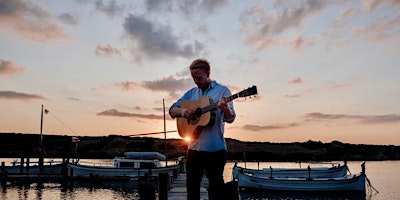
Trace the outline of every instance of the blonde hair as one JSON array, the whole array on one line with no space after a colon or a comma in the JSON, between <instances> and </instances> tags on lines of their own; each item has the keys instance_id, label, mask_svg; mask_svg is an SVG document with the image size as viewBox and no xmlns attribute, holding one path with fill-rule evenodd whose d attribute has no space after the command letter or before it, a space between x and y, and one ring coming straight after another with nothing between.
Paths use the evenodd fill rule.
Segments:
<instances>
[{"instance_id":1,"label":"blonde hair","mask_svg":"<svg viewBox=\"0 0 400 200\"><path fill-rule=\"evenodd\" d=\"M205 59L197 59L193 61L189 67L190 70L199 69L203 70L203 71L209 75L210 73L210 66L209 62Z\"/></svg>"}]
</instances>

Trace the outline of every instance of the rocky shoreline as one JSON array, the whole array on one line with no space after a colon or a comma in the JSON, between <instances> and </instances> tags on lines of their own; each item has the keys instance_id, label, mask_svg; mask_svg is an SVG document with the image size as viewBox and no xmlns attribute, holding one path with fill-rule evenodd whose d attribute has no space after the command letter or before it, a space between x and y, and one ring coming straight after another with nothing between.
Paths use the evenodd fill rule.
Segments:
<instances>
[{"instance_id":1,"label":"rocky shoreline","mask_svg":"<svg viewBox=\"0 0 400 200\"><path fill-rule=\"evenodd\" d=\"M43 148L40 147L40 134L12 133L0 133L0 157L7 158L32 157L38 157L45 154L45 157L54 158L72 158L76 156L80 158L113 158L116 156L120 156L127 151L157 151L161 153L165 153L165 146L169 158L174 158L185 155L187 144L184 140L178 139L162 139L146 137L133 137L113 135L94 137L85 136L79 137L80 143L73 143L70 136L48 135L43 135ZM335 141L328 143L324 143L317 141L313 141L289 143L247 142L227 138L227 143L228 149L227 160L235 160L258 161L370 161L393 160L400 160L400 146L390 145L381 145L351 144Z\"/></svg>"}]
</instances>

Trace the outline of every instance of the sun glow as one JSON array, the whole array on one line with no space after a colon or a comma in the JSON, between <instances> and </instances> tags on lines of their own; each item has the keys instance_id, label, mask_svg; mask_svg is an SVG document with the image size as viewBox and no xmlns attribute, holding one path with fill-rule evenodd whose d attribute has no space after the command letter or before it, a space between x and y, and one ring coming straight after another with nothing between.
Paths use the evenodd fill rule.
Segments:
<instances>
[{"instance_id":1,"label":"sun glow","mask_svg":"<svg viewBox=\"0 0 400 200\"><path fill-rule=\"evenodd\" d=\"M190 142L191 138L190 137L186 137L183 139L187 142Z\"/></svg>"}]
</instances>

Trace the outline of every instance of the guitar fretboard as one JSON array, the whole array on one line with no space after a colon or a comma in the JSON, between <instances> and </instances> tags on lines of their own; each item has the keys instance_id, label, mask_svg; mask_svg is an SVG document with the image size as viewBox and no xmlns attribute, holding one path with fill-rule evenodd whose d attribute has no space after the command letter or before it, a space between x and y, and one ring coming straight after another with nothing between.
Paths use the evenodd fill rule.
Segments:
<instances>
[{"instance_id":1,"label":"guitar fretboard","mask_svg":"<svg viewBox=\"0 0 400 200\"><path fill-rule=\"evenodd\" d=\"M202 113L204 113L217 109L217 105L219 101L212 103L209 105L202 108L201 109ZM226 97L227 101L228 102L229 102L239 97L239 94L237 93L228 97Z\"/></svg>"}]
</instances>

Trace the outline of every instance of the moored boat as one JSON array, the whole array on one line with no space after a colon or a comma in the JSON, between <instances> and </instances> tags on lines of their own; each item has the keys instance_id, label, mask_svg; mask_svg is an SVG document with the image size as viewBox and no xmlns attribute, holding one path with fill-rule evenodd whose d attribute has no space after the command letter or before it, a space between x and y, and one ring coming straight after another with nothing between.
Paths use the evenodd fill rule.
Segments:
<instances>
[{"instance_id":1,"label":"moored boat","mask_svg":"<svg viewBox=\"0 0 400 200\"><path fill-rule=\"evenodd\" d=\"M69 176L78 177L88 177L92 176L107 177L128 177L135 178L133 177L152 176L157 176L161 173L167 173L172 176L176 176L181 168L181 164L180 160L176 160L176 162L174 165L164 166L161 163L161 161L165 160L165 155L161 154L157 152L125 152L123 157L118 157L114 158L114 162L113 166L95 166L85 165L77 163L67 163L68 173Z\"/></svg>"},{"instance_id":2,"label":"moored boat","mask_svg":"<svg viewBox=\"0 0 400 200\"><path fill-rule=\"evenodd\" d=\"M331 167L318 167L298 168L273 168L253 169L245 168L238 166L236 162L232 170L233 178L237 178L240 172L251 175L259 177L287 178L327 178L342 177L346 175L348 170L347 162L343 165L337 164Z\"/></svg>"},{"instance_id":3,"label":"moored boat","mask_svg":"<svg viewBox=\"0 0 400 200\"><path fill-rule=\"evenodd\" d=\"M356 191L365 192L365 180L366 178L364 166L363 165L361 174L349 174L340 177L326 178L280 178L262 177L242 172L237 173L238 188L246 188L267 190L276 191L292 191L323 192L348 191Z\"/></svg>"},{"instance_id":4,"label":"moored boat","mask_svg":"<svg viewBox=\"0 0 400 200\"><path fill-rule=\"evenodd\" d=\"M12 165L4 165L1 170L2 172L6 172L9 174L61 174L63 164L61 163L63 162L58 162L53 160L45 161L44 160L43 165L41 168L39 161L30 162L22 163L16 160L15 160L10 163Z\"/></svg>"}]
</instances>

